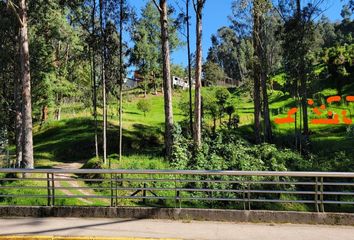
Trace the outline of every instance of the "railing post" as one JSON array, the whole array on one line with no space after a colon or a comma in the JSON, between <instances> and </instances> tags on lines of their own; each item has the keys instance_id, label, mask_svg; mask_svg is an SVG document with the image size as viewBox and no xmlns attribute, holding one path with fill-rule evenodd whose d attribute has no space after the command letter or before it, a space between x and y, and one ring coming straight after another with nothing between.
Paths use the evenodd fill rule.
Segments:
<instances>
[{"instance_id":1,"label":"railing post","mask_svg":"<svg viewBox=\"0 0 354 240\"><path fill-rule=\"evenodd\" d=\"M319 208L318 197L319 193L318 188L318 177L316 177L315 180L316 181L315 186L315 201L316 211L319 212Z\"/></svg>"},{"instance_id":2,"label":"railing post","mask_svg":"<svg viewBox=\"0 0 354 240\"><path fill-rule=\"evenodd\" d=\"M55 177L53 172L51 175L52 189L52 206L55 206Z\"/></svg>"},{"instance_id":3,"label":"railing post","mask_svg":"<svg viewBox=\"0 0 354 240\"><path fill-rule=\"evenodd\" d=\"M245 184L243 183L240 185L242 186L242 190L243 204L243 209L246 210L246 198L245 194L246 196L245 191Z\"/></svg>"},{"instance_id":4,"label":"railing post","mask_svg":"<svg viewBox=\"0 0 354 240\"><path fill-rule=\"evenodd\" d=\"M177 189L177 175L174 175L174 181L175 195L175 208L177 208L177 200L178 196Z\"/></svg>"},{"instance_id":5,"label":"railing post","mask_svg":"<svg viewBox=\"0 0 354 240\"><path fill-rule=\"evenodd\" d=\"M250 202L251 198L251 191L250 193L251 189L251 184L252 183L248 182L248 195L247 193L248 197L248 210L251 210L251 200Z\"/></svg>"},{"instance_id":6,"label":"railing post","mask_svg":"<svg viewBox=\"0 0 354 240\"><path fill-rule=\"evenodd\" d=\"M324 186L323 177L321 177L321 185L320 189L321 193L320 197L321 203L321 212L325 212L324 205L324 193L323 195L324 191Z\"/></svg>"},{"instance_id":7,"label":"railing post","mask_svg":"<svg viewBox=\"0 0 354 240\"><path fill-rule=\"evenodd\" d=\"M51 190L50 182L51 178L50 180L50 175L49 173L45 174L47 175L47 206L51 206Z\"/></svg>"},{"instance_id":8,"label":"railing post","mask_svg":"<svg viewBox=\"0 0 354 240\"><path fill-rule=\"evenodd\" d=\"M145 199L146 195L146 186L147 186L145 182L144 181L143 188L143 203L146 204L146 197Z\"/></svg>"},{"instance_id":9,"label":"railing post","mask_svg":"<svg viewBox=\"0 0 354 240\"><path fill-rule=\"evenodd\" d=\"M117 174L115 174L115 207L119 206L118 205L118 183Z\"/></svg>"},{"instance_id":10,"label":"railing post","mask_svg":"<svg viewBox=\"0 0 354 240\"><path fill-rule=\"evenodd\" d=\"M113 196L114 198L113 193L113 181L112 183L113 179L112 173L110 173L110 193L111 191L110 198L110 206L113 207L114 205L114 201Z\"/></svg>"}]
</instances>

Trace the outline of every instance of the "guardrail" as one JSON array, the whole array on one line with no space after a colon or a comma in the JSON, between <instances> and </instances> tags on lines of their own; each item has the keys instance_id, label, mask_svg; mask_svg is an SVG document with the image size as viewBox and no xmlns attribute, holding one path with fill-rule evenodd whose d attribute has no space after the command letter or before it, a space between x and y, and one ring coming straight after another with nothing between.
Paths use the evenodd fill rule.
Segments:
<instances>
[{"instance_id":1,"label":"guardrail","mask_svg":"<svg viewBox=\"0 0 354 240\"><path fill-rule=\"evenodd\" d=\"M34 204L51 206L66 205L74 205L79 202L83 205L104 205L108 206L141 205L149 205L165 207L210 207L251 210L251 209L294 210L305 208L309 211L323 212L327 210L332 211L354 211L354 173L326 172L280 172L258 171L221 171L165 170L77 169L0 169L0 203L7 204L18 204L29 199L36 199ZM75 198L74 202L67 201Z\"/></svg>"}]
</instances>

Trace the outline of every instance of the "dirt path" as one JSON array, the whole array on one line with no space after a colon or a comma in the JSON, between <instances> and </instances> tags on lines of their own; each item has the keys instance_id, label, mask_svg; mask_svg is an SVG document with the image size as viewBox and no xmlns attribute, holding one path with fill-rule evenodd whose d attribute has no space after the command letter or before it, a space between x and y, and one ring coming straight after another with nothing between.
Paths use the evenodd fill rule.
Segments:
<instances>
[{"instance_id":1,"label":"dirt path","mask_svg":"<svg viewBox=\"0 0 354 240\"><path fill-rule=\"evenodd\" d=\"M64 182L70 185L70 187L80 187L80 185L79 181L72 181L75 180L75 179L73 174L56 174L56 178L63 179L69 179L69 181L56 181L56 186L59 187L66 187L64 186L63 186L62 182ZM79 163L61 163L53 167L56 169L77 169L81 168L83 164ZM96 194L93 190L89 189L75 189L75 191L80 193L82 195L89 196L96 195ZM64 194L70 196L78 195L77 193L73 193L70 189L61 189L60 191ZM79 200L86 204L93 204L93 202L87 199L83 198L78 198L78 200ZM105 199L101 199L102 202L106 203L110 202L109 201Z\"/></svg>"}]
</instances>

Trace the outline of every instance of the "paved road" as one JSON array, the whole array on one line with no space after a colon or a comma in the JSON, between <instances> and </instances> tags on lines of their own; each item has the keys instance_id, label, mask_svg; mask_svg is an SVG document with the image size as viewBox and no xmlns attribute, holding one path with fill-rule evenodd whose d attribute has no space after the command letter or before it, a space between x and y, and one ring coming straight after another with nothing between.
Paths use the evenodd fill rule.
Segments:
<instances>
[{"instance_id":1,"label":"paved road","mask_svg":"<svg viewBox=\"0 0 354 240\"><path fill-rule=\"evenodd\" d=\"M144 220L122 219L95 219L55 218L11 218L9 219L0 219L0 235L34 235L57 236L89 236L112 237L133 237L156 238L197 239L217 239L226 240L230 239L245 240L302 240L338 240L354 240L354 227L338 226L305 225L277 224L254 224L242 223L242 224L218 222L175 221L167 220Z\"/></svg>"}]
</instances>

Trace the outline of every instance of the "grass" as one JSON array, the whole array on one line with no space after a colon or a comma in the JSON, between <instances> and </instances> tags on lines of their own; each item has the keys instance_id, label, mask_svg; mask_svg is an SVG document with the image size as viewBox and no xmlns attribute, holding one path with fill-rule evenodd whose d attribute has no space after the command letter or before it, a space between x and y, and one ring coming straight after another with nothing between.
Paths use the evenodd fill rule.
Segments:
<instances>
[{"instance_id":1,"label":"grass","mask_svg":"<svg viewBox=\"0 0 354 240\"><path fill-rule=\"evenodd\" d=\"M137 103L142 97L137 97L130 97L124 102L123 133L123 159L121 163L117 162L118 136L118 127L117 106L115 102L109 105L108 118L109 122L108 131L108 153L112 157L113 167L124 168L147 168L168 169L169 165L163 160L163 137L164 125L163 96L148 96L146 100L151 101L153 109L145 115L137 109ZM43 128L35 127L34 144L36 167L49 168L61 162L85 162L94 156L94 122L90 114L90 110L77 103L64 105L62 111L63 116L61 121L52 120L44 124ZM321 156L334 155L338 152L344 152L350 157L354 157L352 145L354 144L352 132L343 124L332 126L310 125L312 148L312 152ZM232 97L231 101L236 107L236 112L240 117L240 132L251 140L253 117L253 101L246 93L231 89ZM270 92L269 99L272 122L275 118L286 117L288 109L295 106L294 100L288 94L275 90ZM273 124L273 130L278 144L287 147L293 147L294 124L277 125ZM185 119L185 112L180 109L180 102L187 99L187 92L176 92L173 103L176 122ZM333 104L330 109L338 114L344 109L348 109L353 119L354 109L354 104L346 105L342 103L338 105ZM99 146L102 146L102 122L99 122L98 134ZM309 120L317 117L309 108ZM332 93L332 89L323 89L322 93ZM297 114L297 120L300 121L300 114ZM206 87L203 91L212 91Z\"/></svg>"},{"instance_id":2,"label":"grass","mask_svg":"<svg viewBox=\"0 0 354 240\"><path fill-rule=\"evenodd\" d=\"M108 119L109 123L107 137L109 158L113 168L134 169L171 169L169 163L164 160L163 149L164 113L163 96L147 96L153 108L145 115L137 109L137 103L142 97L127 97L124 103L123 132L123 160L119 162L117 153L118 145L118 130L117 104L112 101L108 108ZM37 124L34 129L34 139L35 167L40 168L51 168L63 162L79 162L83 163L94 157L94 139L95 125L89 108L77 103L63 105L61 121L50 120L43 125L41 130ZM334 171L354 169L350 160L354 159L354 131L343 124L332 126L323 126L310 124L312 148L312 152L317 158L317 166L310 170L323 170ZM246 93L231 89L232 97L231 101L236 107L236 112L240 117L240 125L239 130L244 137L252 140L253 104L252 98ZM269 98L272 122L276 118L286 116L288 109L295 106L294 100L288 94L275 90L270 92ZM274 125L275 143L281 147L293 147L294 141L294 124ZM186 117L186 111L182 111L179 107L181 101L188 99L187 93L176 92L173 103L175 123L182 120ZM13 199L2 199L2 204L36 205L46 205L46 199ZM342 109L348 109L351 113L350 117L354 120L354 104L346 105L342 103L338 105L332 105L330 109L339 114ZM57 199L57 205L66 205L85 204L74 199ZM102 155L102 122L99 122L98 137L100 147L99 151ZM26 181L20 186L46 186L45 183ZM9 194L14 193L29 194L34 193L23 188L17 191L5 190ZM296 209L302 209L304 205L291 205L287 206L278 206L279 208ZM325 95L334 93L332 88L321 89L321 94ZM127 201L121 203L128 205L141 205L140 201ZM96 205L103 205L102 201L89 199ZM46 194L46 189L38 189L38 194ZM199 206L186 201L183 206ZM309 110L309 119L317 117ZM175 202L166 202L167 206L173 206ZM345 91L350 92L352 87L346 86ZM75 190L69 190L76 196L79 192ZM96 193L105 195L110 193L103 191ZM283 76L278 76L278 82L282 81ZM159 202L149 202L158 206ZM211 91L208 87L202 91ZM64 181L62 186L69 186ZM342 164L334 163L344 160ZM300 120L299 113L296 118ZM59 195L64 193L58 191ZM174 192L168 193L172 196ZM103 119L100 114L99 119ZM9 182L5 184L15 184Z\"/></svg>"}]
</instances>

